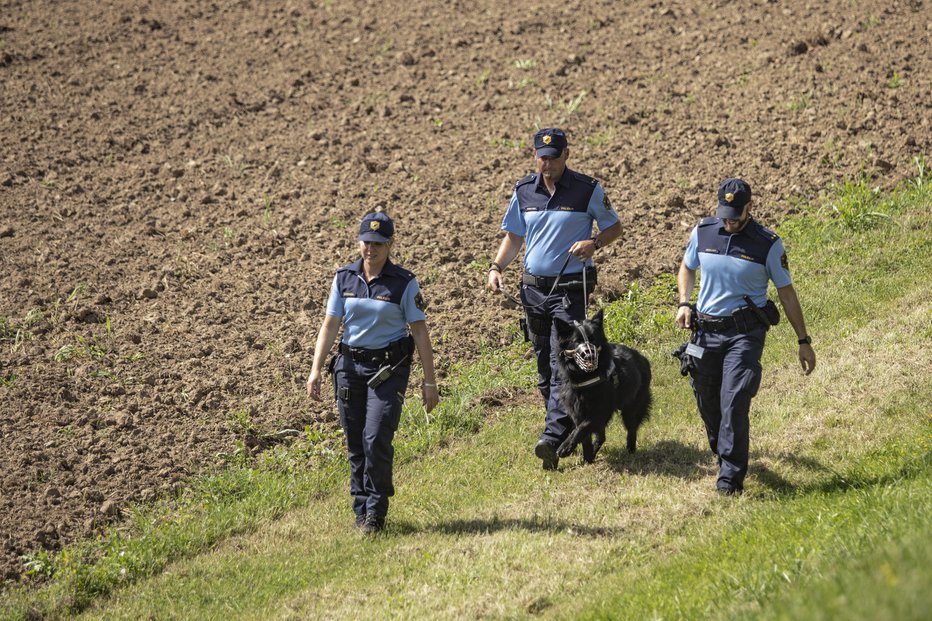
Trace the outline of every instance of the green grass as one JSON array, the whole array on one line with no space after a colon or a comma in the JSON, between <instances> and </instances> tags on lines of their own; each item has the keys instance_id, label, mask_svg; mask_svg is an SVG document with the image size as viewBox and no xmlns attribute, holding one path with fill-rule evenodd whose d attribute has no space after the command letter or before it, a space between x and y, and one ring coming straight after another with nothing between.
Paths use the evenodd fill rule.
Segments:
<instances>
[{"instance_id":1,"label":"green grass","mask_svg":"<svg viewBox=\"0 0 932 621\"><path fill-rule=\"evenodd\" d=\"M341 434L330 426L309 427L296 442L237 460L198 481L178 496L135 509L129 523L55 555L32 555L35 574L51 576L45 587L6 592L2 618L82 616L94 619L436 618L733 619L922 619L932 604L932 528L932 470L931 303L930 184L923 171L916 180L887 195L872 190L864 177L838 187L827 201L779 224L819 360L813 376L803 377L797 363L795 337L785 321L768 334L764 381L752 411L751 469L742 498L723 499L713 493L715 470L687 384L669 353L684 336L673 328L672 274L607 305L606 320L611 337L636 345L653 361L655 408L636 455L627 455L617 425L595 464L585 466L577 456L562 460L559 472L544 472L531 450L544 418L534 389L533 366L522 345L483 351L473 364L450 364L440 406L428 416L415 397L408 401L396 444L396 486L387 533L365 541L353 530ZM877 210L887 217L856 217Z\"/></svg>"}]
</instances>

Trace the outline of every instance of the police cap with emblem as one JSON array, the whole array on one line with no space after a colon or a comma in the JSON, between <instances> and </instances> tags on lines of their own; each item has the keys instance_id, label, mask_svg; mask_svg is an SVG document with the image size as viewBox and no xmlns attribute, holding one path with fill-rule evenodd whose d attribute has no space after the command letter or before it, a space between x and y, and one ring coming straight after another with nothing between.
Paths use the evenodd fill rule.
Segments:
<instances>
[{"instance_id":1,"label":"police cap with emblem","mask_svg":"<svg viewBox=\"0 0 932 621\"><path fill-rule=\"evenodd\" d=\"M740 219L745 205L751 201L751 188L747 182L738 178L730 178L721 183L718 193L718 206L716 214L718 218L735 220Z\"/></svg>"},{"instance_id":2,"label":"police cap with emblem","mask_svg":"<svg viewBox=\"0 0 932 621\"><path fill-rule=\"evenodd\" d=\"M372 212L365 215L362 220L360 226L358 239L361 241L380 242L384 243L390 241L394 234L394 224L390 217L384 212Z\"/></svg>"},{"instance_id":3,"label":"police cap with emblem","mask_svg":"<svg viewBox=\"0 0 932 621\"><path fill-rule=\"evenodd\" d=\"M537 157L559 157L567 146L567 140L564 132L558 128L545 128L538 131L534 137L534 146Z\"/></svg>"}]
</instances>

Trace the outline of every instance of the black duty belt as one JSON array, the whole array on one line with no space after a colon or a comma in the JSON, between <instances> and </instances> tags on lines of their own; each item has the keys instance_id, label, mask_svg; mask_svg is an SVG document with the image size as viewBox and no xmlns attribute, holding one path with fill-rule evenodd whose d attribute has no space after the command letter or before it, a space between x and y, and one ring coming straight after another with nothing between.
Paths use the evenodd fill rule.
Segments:
<instances>
[{"instance_id":1,"label":"black duty belt","mask_svg":"<svg viewBox=\"0 0 932 621\"><path fill-rule=\"evenodd\" d=\"M349 357L355 362L380 363L385 362L391 364L395 364L403 358L411 353L413 348L413 339L409 336L398 340L392 343L387 347L379 349L371 349L351 347L342 342L338 345L340 353Z\"/></svg>"},{"instance_id":2,"label":"black duty belt","mask_svg":"<svg viewBox=\"0 0 932 621\"><path fill-rule=\"evenodd\" d=\"M564 274L558 277L538 276L525 272L522 278L523 284L533 286L548 291L553 287L559 277L559 283L556 290L568 290L577 289L582 290L583 284L583 272ZM597 274L595 267L588 267L585 271L586 288L592 290L596 284Z\"/></svg>"},{"instance_id":3,"label":"black duty belt","mask_svg":"<svg viewBox=\"0 0 932 621\"><path fill-rule=\"evenodd\" d=\"M697 320L698 327L707 332L722 332L731 329L736 329L737 325L734 317L730 316L718 317L700 314Z\"/></svg>"}]
</instances>

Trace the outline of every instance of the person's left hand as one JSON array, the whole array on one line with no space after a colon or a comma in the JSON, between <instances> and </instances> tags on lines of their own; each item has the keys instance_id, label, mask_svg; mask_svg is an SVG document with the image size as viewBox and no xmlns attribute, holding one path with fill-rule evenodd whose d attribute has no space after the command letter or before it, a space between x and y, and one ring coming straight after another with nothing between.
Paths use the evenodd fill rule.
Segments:
<instances>
[{"instance_id":1,"label":"person's left hand","mask_svg":"<svg viewBox=\"0 0 932 621\"><path fill-rule=\"evenodd\" d=\"M816 357L812 346L805 343L799 346L799 359L805 375L809 375L814 370L816 363Z\"/></svg>"},{"instance_id":2,"label":"person's left hand","mask_svg":"<svg viewBox=\"0 0 932 621\"><path fill-rule=\"evenodd\" d=\"M589 238L588 240L581 240L574 243L569 250L570 254L575 256L582 261L590 260L596 251L595 242Z\"/></svg>"},{"instance_id":3,"label":"person's left hand","mask_svg":"<svg viewBox=\"0 0 932 621\"><path fill-rule=\"evenodd\" d=\"M429 385L422 383L422 397L425 409L429 414L439 402L439 392L438 388L435 384Z\"/></svg>"}]
</instances>

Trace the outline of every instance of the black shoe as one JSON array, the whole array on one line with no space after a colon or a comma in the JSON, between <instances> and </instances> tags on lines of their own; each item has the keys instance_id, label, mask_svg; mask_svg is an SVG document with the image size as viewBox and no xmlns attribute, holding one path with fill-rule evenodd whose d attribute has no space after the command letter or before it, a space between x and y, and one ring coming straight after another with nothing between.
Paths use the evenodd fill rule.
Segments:
<instances>
[{"instance_id":1,"label":"black shoe","mask_svg":"<svg viewBox=\"0 0 932 621\"><path fill-rule=\"evenodd\" d=\"M362 528L364 524L366 518L365 514L360 514L355 516L355 527L358 528Z\"/></svg>"},{"instance_id":2,"label":"black shoe","mask_svg":"<svg viewBox=\"0 0 932 621\"><path fill-rule=\"evenodd\" d=\"M716 490L717 493L722 496L734 496L742 494L743 490L739 488L725 487L717 487Z\"/></svg>"},{"instance_id":3,"label":"black shoe","mask_svg":"<svg viewBox=\"0 0 932 621\"><path fill-rule=\"evenodd\" d=\"M545 470L556 470L558 466L559 460L555 447L550 443L544 440L540 440L535 447L535 455L542 460L542 468Z\"/></svg>"},{"instance_id":4,"label":"black shoe","mask_svg":"<svg viewBox=\"0 0 932 621\"><path fill-rule=\"evenodd\" d=\"M384 530L384 518L373 514L367 514L364 519L362 524L361 529L364 534L374 534Z\"/></svg>"}]
</instances>

